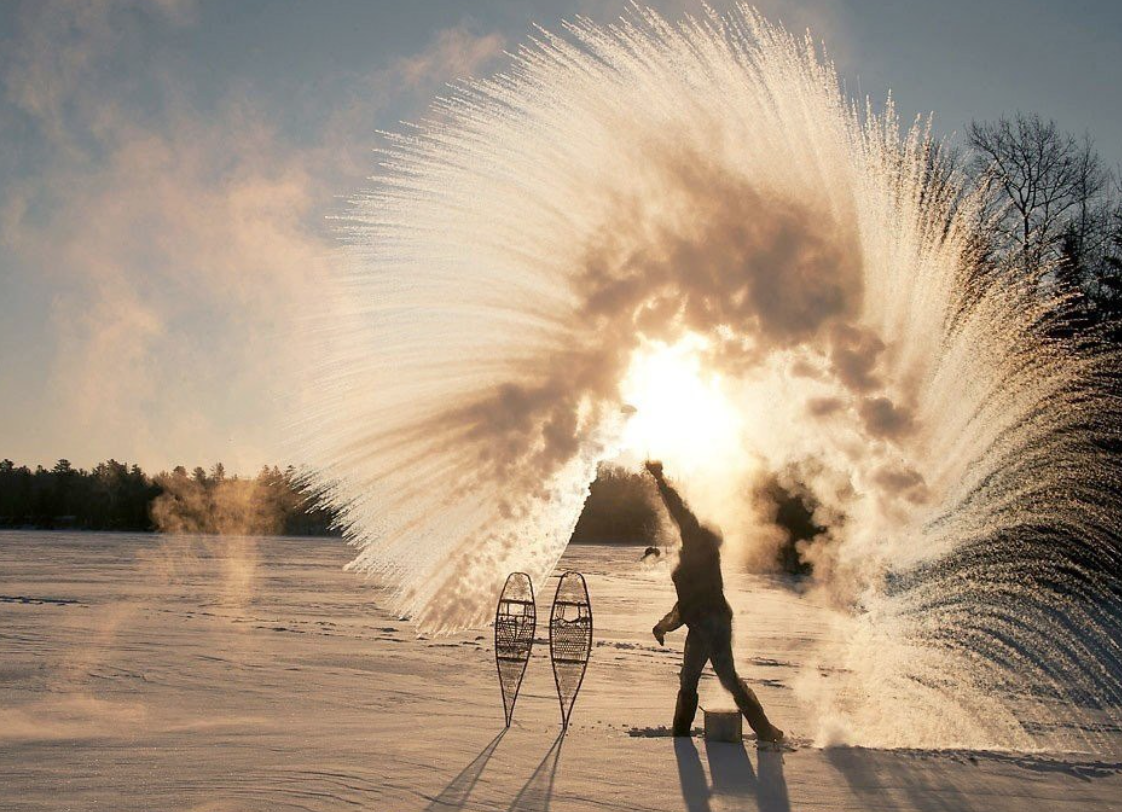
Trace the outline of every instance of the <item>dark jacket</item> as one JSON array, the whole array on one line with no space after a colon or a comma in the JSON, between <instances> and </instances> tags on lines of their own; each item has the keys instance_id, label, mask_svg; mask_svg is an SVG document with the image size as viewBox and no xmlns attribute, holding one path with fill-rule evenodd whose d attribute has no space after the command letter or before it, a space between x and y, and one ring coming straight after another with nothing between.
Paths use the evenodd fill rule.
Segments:
<instances>
[{"instance_id":1,"label":"dark jacket","mask_svg":"<svg viewBox=\"0 0 1122 812\"><path fill-rule=\"evenodd\" d=\"M678 595L678 608L681 619L689 627L709 617L717 616L731 619L732 611L724 596L720 559L721 536L700 523L673 487L672 488L660 473L654 475L664 504L679 530L682 542L678 562L671 575Z\"/></svg>"}]
</instances>

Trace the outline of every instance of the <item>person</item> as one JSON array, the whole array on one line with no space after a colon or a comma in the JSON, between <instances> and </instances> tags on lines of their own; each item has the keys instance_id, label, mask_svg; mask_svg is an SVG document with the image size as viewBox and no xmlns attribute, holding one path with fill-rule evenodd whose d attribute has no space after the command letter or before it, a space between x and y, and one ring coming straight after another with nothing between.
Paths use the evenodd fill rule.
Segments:
<instances>
[{"instance_id":1,"label":"person","mask_svg":"<svg viewBox=\"0 0 1122 812\"><path fill-rule=\"evenodd\" d=\"M671 611L655 625L653 632L660 645L664 644L665 635L684 625L688 627L673 723L673 736L690 736L698 702L697 687L706 662L710 662L722 686L732 694L738 708L761 742L781 741L785 733L770 722L756 695L737 674L732 653L732 610L725 598L720 563L721 536L701 523L665 478L661 462L647 461L646 468L656 482L661 497L681 536L680 555L671 576L679 599Z\"/></svg>"}]
</instances>

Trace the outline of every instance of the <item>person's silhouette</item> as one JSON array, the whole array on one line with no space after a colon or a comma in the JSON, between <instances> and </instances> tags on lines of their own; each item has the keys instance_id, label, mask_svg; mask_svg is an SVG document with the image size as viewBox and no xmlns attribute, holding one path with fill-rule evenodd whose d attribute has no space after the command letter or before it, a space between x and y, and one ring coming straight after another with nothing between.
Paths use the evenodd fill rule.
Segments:
<instances>
[{"instance_id":1,"label":"person's silhouette","mask_svg":"<svg viewBox=\"0 0 1122 812\"><path fill-rule=\"evenodd\" d=\"M698 521L677 492L665 479L661 463L648 461L646 467L655 480L663 501L681 536L679 560L671 575L678 597L677 605L653 628L660 645L666 633L684 625L688 627L673 725L673 736L689 736L698 703L697 686L706 662L710 661L722 686L732 694L737 706L760 741L777 741L783 738L783 732L769 721L757 697L737 674L732 651L732 611L724 595L720 559L721 536Z\"/></svg>"}]
</instances>

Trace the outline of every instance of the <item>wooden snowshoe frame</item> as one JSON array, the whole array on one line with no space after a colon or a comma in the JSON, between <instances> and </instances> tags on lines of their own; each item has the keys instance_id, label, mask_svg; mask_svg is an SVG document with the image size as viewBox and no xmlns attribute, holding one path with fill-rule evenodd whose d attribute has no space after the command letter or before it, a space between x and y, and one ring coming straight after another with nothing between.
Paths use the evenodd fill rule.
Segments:
<instances>
[{"instance_id":1,"label":"wooden snowshoe frame","mask_svg":"<svg viewBox=\"0 0 1122 812\"><path fill-rule=\"evenodd\" d=\"M592 609L585 580L581 572L567 571L560 576L550 616L550 654L561 711L563 729L567 729L572 709L583 682L592 647L593 621Z\"/></svg>"},{"instance_id":2,"label":"wooden snowshoe frame","mask_svg":"<svg viewBox=\"0 0 1122 812\"><path fill-rule=\"evenodd\" d=\"M515 572L508 575L497 604L494 626L494 646L497 669L504 707L505 726L509 728L525 670L530 659L536 631L536 608L532 583L527 573Z\"/></svg>"}]
</instances>

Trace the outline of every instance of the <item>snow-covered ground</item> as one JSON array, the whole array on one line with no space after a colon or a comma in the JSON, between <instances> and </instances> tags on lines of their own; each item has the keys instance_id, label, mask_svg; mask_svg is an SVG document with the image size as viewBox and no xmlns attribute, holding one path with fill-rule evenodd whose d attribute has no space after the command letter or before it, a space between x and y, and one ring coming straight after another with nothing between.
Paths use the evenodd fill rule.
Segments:
<instances>
[{"instance_id":1,"label":"snow-covered ground","mask_svg":"<svg viewBox=\"0 0 1122 812\"><path fill-rule=\"evenodd\" d=\"M593 657L568 735L559 739L559 716L546 645L536 646L511 728L505 732L489 630L427 640L381 608L376 588L341 570L351 551L336 539L166 539L140 535L0 533L0 809L7 810L509 810L792 810L796 809L1041 810L1122 809L1122 764L1104 758L959 751L897 751L803 746L793 753L667 737L683 635L677 632L659 649L649 627L675 600L665 569L643 567L635 548L574 548L562 563L586 573L595 611L596 639ZM813 734L790 686L826 629L822 612L777 581L737 576L728 587L737 616L736 646L740 668L777 724L804 738ZM703 680L702 705L729 706L714 679ZM551 594L539 595L539 618L547 614Z\"/></svg>"}]
</instances>

